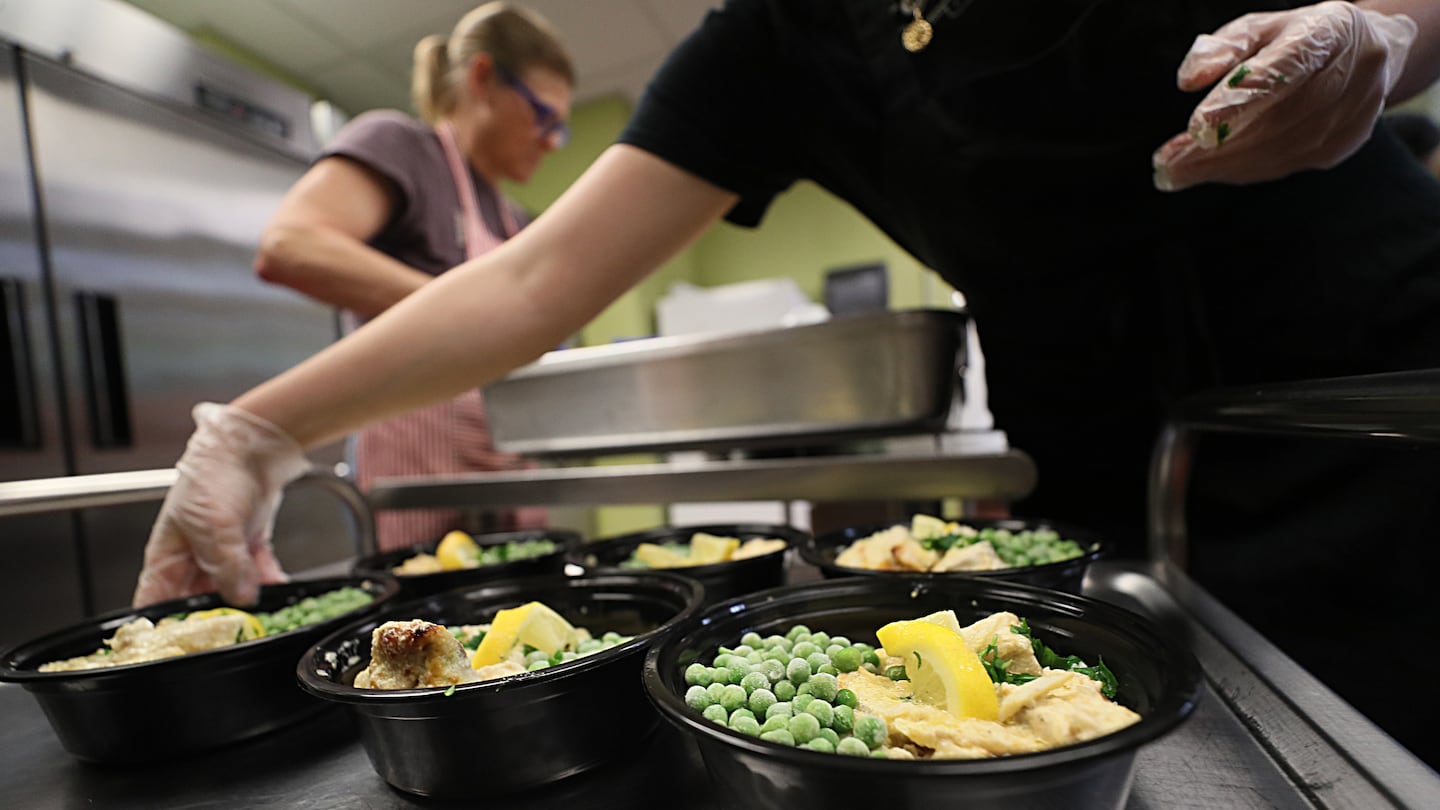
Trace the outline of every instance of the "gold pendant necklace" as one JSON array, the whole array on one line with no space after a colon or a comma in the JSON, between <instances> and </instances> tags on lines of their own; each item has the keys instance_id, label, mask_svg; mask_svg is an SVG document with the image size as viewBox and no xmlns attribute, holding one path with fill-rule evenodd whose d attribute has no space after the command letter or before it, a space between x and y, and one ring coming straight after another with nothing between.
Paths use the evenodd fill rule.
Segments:
<instances>
[{"instance_id":1,"label":"gold pendant necklace","mask_svg":"<svg viewBox=\"0 0 1440 810\"><path fill-rule=\"evenodd\" d=\"M915 0L915 4L910 7L914 18L902 29L901 44L906 50L913 53L923 50L933 40L933 28L930 22L923 17L919 8L919 0Z\"/></svg>"}]
</instances>

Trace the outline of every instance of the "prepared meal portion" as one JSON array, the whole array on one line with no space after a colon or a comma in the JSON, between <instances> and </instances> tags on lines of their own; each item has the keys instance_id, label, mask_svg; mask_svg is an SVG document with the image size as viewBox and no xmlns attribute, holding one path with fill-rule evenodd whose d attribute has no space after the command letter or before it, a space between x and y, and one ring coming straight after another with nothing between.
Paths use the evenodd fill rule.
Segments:
<instances>
[{"instance_id":1,"label":"prepared meal portion","mask_svg":"<svg viewBox=\"0 0 1440 810\"><path fill-rule=\"evenodd\" d=\"M378 626L372 633L371 662L355 677L354 687L388 690L448 686L495 679L553 666L624 643L633 637L608 632L595 639L587 629L574 627L558 613L541 602L533 602L498 612L490 624L447 627L423 620L391 621Z\"/></svg>"},{"instance_id":2,"label":"prepared meal portion","mask_svg":"<svg viewBox=\"0 0 1440 810\"><path fill-rule=\"evenodd\" d=\"M686 704L712 721L770 742L823 752L900 759L977 759L1048 750L1104 736L1138 722L1140 715L1113 700L1117 682L1101 660L1091 667L1075 656L1060 656L1033 637L1026 621L1010 613L996 613L963 628L953 611L943 611L914 620L893 622L877 630L878 647L794 625L785 635L744 634L735 648L722 647L709 664L695 662L684 669Z\"/></svg>"},{"instance_id":3,"label":"prepared meal portion","mask_svg":"<svg viewBox=\"0 0 1440 810\"><path fill-rule=\"evenodd\" d=\"M956 522L948 522L930 515L916 514L909 527L899 524L852 543L837 555L834 563L838 566L890 571L926 571L931 572L995 570L1047 564L1081 557L1086 551L1076 541L1063 538L1051 529L1024 530L1017 532L989 527L979 529Z\"/></svg>"},{"instance_id":4,"label":"prepared meal portion","mask_svg":"<svg viewBox=\"0 0 1440 810\"><path fill-rule=\"evenodd\" d=\"M134 664L225 647L245 641L285 632L340 616L373 601L374 597L361 588L345 587L313 597L309 597L270 613L251 613L234 608L224 607L171 615L156 623L147 618L138 618L119 627L113 637L104 640L102 648L89 655L41 664L40 672L63 672Z\"/></svg>"},{"instance_id":5,"label":"prepared meal portion","mask_svg":"<svg viewBox=\"0 0 1440 810\"><path fill-rule=\"evenodd\" d=\"M409 576L430 574L453 570L470 569L543 556L555 552L558 547L552 540L542 539L487 545L477 544L471 534L457 530L447 534L437 546L434 554L421 553L409 558L391 570L397 575Z\"/></svg>"},{"instance_id":6,"label":"prepared meal portion","mask_svg":"<svg viewBox=\"0 0 1440 810\"><path fill-rule=\"evenodd\" d=\"M739 538L715 536L704 532L694 532L689 543L639 544L629 559L620 564L624 568L652 569L690 567L743 559L760 556L784 549L787 543L782 539L754 538L742 542Z\"/></svg>"}]
</instances>

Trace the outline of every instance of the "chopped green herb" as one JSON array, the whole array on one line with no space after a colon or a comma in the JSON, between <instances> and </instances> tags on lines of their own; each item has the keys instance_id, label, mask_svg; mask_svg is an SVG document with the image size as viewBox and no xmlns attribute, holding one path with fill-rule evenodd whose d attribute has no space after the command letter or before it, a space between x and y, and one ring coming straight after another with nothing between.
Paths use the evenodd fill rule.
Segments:
<instances>
[{"instance_id":1,"label":"chopped green herb","mask_svg":"<svg viewBox=\"0 0 1440 810\"><path fill-rule=\"evenodd\" d=\"M914 651L913 654L916 659L916 664L917 670L923 667L923 660L919 651Z\"/></svg>"},{"instance_id":2,"label":"chopped green herb","mask_svg":"<svg viewBox=\"0 0 1440 810\"><path fill-rule=\"evenodd\" d=\"M981 662L993 683L1008 683L1018 685L1026 683L1037 678L1038 676L1021 673L1009 673L1008 668L1011 662L999 657L998 650L998 634L992 637L992 641L979 655Z\"/></svg>"},{"instance_id":3,"label":"chopped green herb","mask_svg":"<svg viewBox=\"0 0 1440 810\"><path fill-rule=\"evenodd\" d=\"M1284 84L1288 82L1288 77L1284 74L1277 71L1272 74L1272 80L1277 84Z\"/></svg>"},{"instance_id":4,"label":"chopped green herb","mask_svg":"<svg viewBox=\"0 0 1440 810\"><path fill-rule=\"evenodd\" d=\"M1251 69L1246 64L1241 64L1230 77L1227 82L1228 87L1235 88L1245 77L1251 73Z\"/></svg>"},{"instance_id":5,"label":"chopped green herb","mask_svg":"<svg viewBox=\"0 0 1440 810\"><path fill-rule=\"evenodd\" d=\"M1217 126L1217 146L1223 144L1230 134L1230 128L1228 123L1222 122Z\"/></svg>"},{"instance_id":6,"label":"chopped green herb","mask_svg":"<svg viewBox=\"0 0 1440 810\"><path fill-rule=\"evenodd\" d=\"M1012 631L1028 638L1031 642L1033 651L1042 667L1072 671L1085 675L1101 683L1101 692L1108 698L1114 699L1118 686L1117 679L1104 663L1102 658L1097 666L1086 666L1080 657L1073 655L1061 657L1033 636L1026 620L1022 618L1020 625L1011 627Z\"/></svg>"},{"instance_id":7,"label":"chopped green herb","mask_svg":"<svg viewBox=\"0 0 1440 810\"><path fill-rule=\"evenodd\" d=\"M893 666L887 667L885 671L885 676L892 680L908 680L908 675L904 666Z\"/></svg>"},{"instance_id":8,"label":"chopped green herb","mask_svg":"<svg viewBox=\"0 0 1440 810\"><path fill-rule=\"evenodd\" d=\"M454 695L456 691L456 686L452 684L443 694L446 698Z\"/></svg>"}]
</instances>

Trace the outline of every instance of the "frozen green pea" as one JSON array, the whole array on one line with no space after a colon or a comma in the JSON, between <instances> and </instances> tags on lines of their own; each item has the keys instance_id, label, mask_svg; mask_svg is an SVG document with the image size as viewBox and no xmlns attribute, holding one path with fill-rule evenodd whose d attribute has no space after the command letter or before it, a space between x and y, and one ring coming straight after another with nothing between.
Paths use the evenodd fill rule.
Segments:
<instances>
[{"instance_id":1,"label":"frozen green pea","mask_svg":"<svg viewBox=\"0 0 1440 810\"><path fill-rule=\"evenodd\" d=\"M728 713L721 704L713 704L703 709L703 714L706 719L724 725L728 725Z\"/></svg>"},{"instance_id":2,"label":"frozen green pea","mask_svg":"<svg viewBox=\"0 0 1440 810\"><path fill-rule=\"evenodd\" d=\"M798 624L791 627L789 631L785 634L786 638L793 642L796 636L803 634L809 635L810 631L808 627L802 624Z\"/></svg>"},{"instance_id":3,"label":"frozen green pea","mask_svg":"<svg viewBox=\"0 0 1440 810\"><path fill-rule=\"evenodd\" d=\"M864 664L868 664L877 668L881 665L881 661L876 651L873 649L862 651L862 660Z\"/></svg>"},{"instance_id":4,"label":"frozen green pea","mask_svg":"<svg viewBox=\"0 0 1440 810\"><path fill-rule=\"evenodd\" d=\"M830 642L830 636L822 631L813 633L810 640L818 649L823 650Z\"/></svg>"},{"instance_id":5,"label":"frozen green pea","mask_svg":"<svg viewBox=\"0 0 1440 810\"><path fill-rule=\"evenodd\" d=\"M762 688L752 691L749 696L748 707L759 716L764 716L768 709L777 702L777 698L771 690Z\"/></svg>"},{"instance_id":6,"label":"frozen green pea","mask_svg":"<svg viewBox=\"0 0 1440 810\"><path fill-rule=\"evenodd\" d=\"M754 648L746 644L742 644L732 650L732 655L743 658L756 651Z\"/></svg>"},{"instance_id":7,"label":"frozen green pea","mask_svg":"<svg viewBox=\"0 0 1440 810\"><path fill-rule=\"evenodd\" d=\"M734 730L750 736L759 736L761 732L761 724L752 716L744 716L737 718L732 718L730 722L730 727Z\"/></svg>"},{"instance_id":8,"label":"frozen green pea","mask_svg":"<svg viewBox=\"0 0 1440 810\"><path fill-rule=\"evenodd\" d=\"M820 737L829 741L833 746L838 744L840 740L839 734L834 730L830 728L822 727L819 733Z\"/></svg>"},{"instance_id":9,"label":"frozen green pea","mask_svg":"<svg viewBox=\"0 0 1440 810\"><path fill-rule=\"evenodd\" d=\"M808 665L812 673L817 672L823 666L831 665L831 661L828 656L820 652L816 652L806 657L805 660Z\"/></svg>"},{"instance_id":10,"label":"frozen green pea","mask_svg":"<svg viewBox=\"0 0 1440 810\"><path fill-rule=\"evenodd\" d=\"M791 650L792 657L804 659L813 654L822 651L820 647L808 641L795 644Z\"/></svg>"},{"instance_id":11,"label":"frozen green pea","mask_svg":"<svg viewBox=\"0 0 1440 810\"><path fill-rule=\"evenodd\" d=\"M774 717L780 717L788 720L794 713L793 706L788 703L776 703L766 709L766 719L768 720Z\"/></svg>"},{"instance_id":12,"label":"frozen green pea","mask_svg":"<svg viewBox=\"0 0 1440 810\"><path fill-rule=\"evenodd\" d=\"M833 719L830 727L840 734L847 734L853 732L855 716L853 708L847 705L841 704L833 706Z\"/></svg>"},{"instance_id":13,"label":"frozen green pea","mask_svg":"<svg viewBox=\"0 0 1440 810\"><path fill-rule=\"evenodd\" d=\"M526 669L529 671L535 671L550 667L551 665L548 660L540 660L527 664Z\"/></svg>"},{"instance_id":14,"label":"frozen green pea","mask_svg":"<svg viewBox=\"0 0 1440 810\"><path fill-rule=\"evenodd\" d=\"M838 705L844 705L852 709L858 708L858 696L852 690L846 689L841 689L837 691L834 703Z\"/></svg>"},{"instance_id":15,"label":"frozen green pea","mask_svg":"<svg viewBox=\"0 0 1440 810\"><path fill-rule=\"evenodd\" d=\"M768 660L763 662L757 667L755 671L763 675L769 683L774 683L786 678L786 664L775 660Z\"/></svg>"},{"instance_id":16,"label":"frozen green pea","mask_svg":"<svg viewBox=\"0 0 1440 810\"><path fill-rule=\"evenodd\" d=\"M833 754L835 751L835 746L830 741L823 737L816 737L807 742L803 747L822 753Z\"/></svg>"},{"instance_id":17,"label":"frozen green pea","mask_svg":"<svg viewBox=\"0 0 1440 810\"><path fill-rule=\"evenodd\" d=\"M713 658L712 666L716 668L728 668L734 659L734 656L728 653L723 653Z\"/></svg>"},{"instance_id":18,"label":"frozen green pea","mask_svg":"<svg viewBox=\"0 0 1440 810\"><path fill-rule=\"evenodd\" d=\"M832 663L839 672L849 673L858 670L862 662L862 653L853 647L842 648L830 656Z\"/></svg>"},{"instance_id":19,"label":"frozen green pea","mask_svg":"<svg viewBox=\"0 0 1440 810\"><path fill-rule=\"evenodd\" d=\"M753 649L759 649L763 644L762 637L757 633L750 631L741 636L741 645L750 647Z\"/></svg>"},{"instance_id":20,"label":"frozen green pea","mask_svg":"<svg viewBox=\"0 0 1440 810\"><path fill-rule=\"evenodd\" d=\"M796 745L796 741L791 732L787 729L780 729L760 734L760 739L792 747Z\"/></svg>"},{"instance_id":21,"label":"frozen green pea","mask_svg":"<svg viewBox=\"0 0 1440 810\"><path fill-rule=\"evenodd\" d=\"M830 637L830 643L834 645L838 645L842 647L848 647L852 646L852 642L846 637L842 635L837 636Z\"/></svg>"},{"instance_id":22,"label":"frozen green pea","mask_svg":"<svg viewBox=\"0 0 1440 810\"><path fill-rule=\"evenodd\" d=\"M624 637L617 632L611 631L603 634L601 640L606 643L617 644L624 641Z\"/></svg>"},{"instance_id":23,"label":"frozen green pea","mask_svg":"<svg viewBox=\"0 0 1440 810\"><path fill-rule=\"evenodd\" d=\"M536 650L525 655L525 662L527 665L539 661L549 662L549 655L543 651Z\"/></svg>"},{"instance_id":24,"label":"frozen green pea","mask_svg":"<svg viewBox=\"0 0 1440 810\"><path fill-rule=\"evenodd\" d=\"M833 664L824 664L816 670L817 674L824 674L838 677L839 671Z\"/></svg>"},{"instance_id":25,"label":"frozen green pea","mask_svg":"<svg viewBox=\"0 0 1440 810\"><path fill-rule=\"evenodd\" d=\"M689 688L685 694L685 702L691 708L697 711L703 711L715 702L704 686L694 685Z\"/></svg>"},{"instance_id":26,"label":"frozen green pea","mask_svg":"<svg viewBox=\"0 0 1440 810\"><path fill-rule=\"evenodd\" d=\"M748 700L748 696L743 687L736 684L728 684L723 690L718 702L728 713L745 705Z\"/></svg>"},{"instance_id":27,"label":"frozen green pea","mask_svg":"<svg viewBox=\"0 0 1440 810\"><path fill-rule=\"evenodd\" d=\"M605 643L597 639L588 639L580 642L577 646L577 651L583 654L593 653L601 650L605 648Z\"/></svg>"},{"instance_id":28,"label":"frozen green pea","mask_svg":"<svg viewBox=\"0 0 1440 810\"><path fill-rule=\"evenodd\" d=\"M776 648L772 648L765 651L762 655L762 661L775 661L781 664L782 668L790 660L790 656L787 651Z\"/></svg>"},{"instance_id":29,"label":"frozen green pea","mask_svg":"<svg viewBox=\"0 0 1440 810\"><path fill-rule=\"evenodd\" d=\"M787 666L786 671L788 680L797 686L807 681L811 674L811 670L808 664L802 659L797 658L791 660Z\"/></svg>"},{"instance_id":30,"label":"frozen green pea","mask_svg":"<svg viewBox=\"0 0 1440 810\"><path fill-rule=\"evenodd\" d=\"M717 681L711 683L706 689L713 702L718 702L727 684L721 681Z\"/></svg>"},{"instance_id":31,"label":"frozen green pea","mask_svg":"<svg viewBox=\"0 0 1440 810\"><path fill-rule=\"evenodd\" d=\"M760 733L763 734L768 732L782 729L788 731L788 723L790 718L787 716L775 716L767 719L760 727Z\"/></svg>"},{"instance_id":32,"label":"frozen green pea","mask_svg":"<svg viewBox=\"0 0 1440 810\"><path fill-rule=\"evenodd\" d=\"M790 703L796 712L803 712L805 709L814 699L813 695L797 695Z\"/></svg>"},{"instance_id":33,"label":"frozen green pea","mask_svg":"<svg viewBox=\"0 0 1440 810\"><path fill-rule=\"evenodd\" d=\"M761 663L764 659L762 653L758 651L751 653L744 658L745 662L752 668Z\"/></svg>"},{"instance_id":34,"label":"frozen green pea","mask_svg":"<svg viewBox=\"0 0 1440 810\"><path fill-rule=\"evenodd\" d=\"M826 701L819 699L815 699L805 706L804 713L814 716L819 722L822 727L828 727L832 725L834 716L833 707Z\"/></svg>"},{"instance_id":35,"label":"frozen green pea","mask_svg":"<svg viewBox=\"0 0 1440 810\"><path fill-rule=\"evenodd\" d=\"M778 701L791 701L797 694L797 689L791 681L787 680L780 680L773 685L772 689Z\"/></svg>"},{"instance_id":36,"label":"frozen green pea","mask_svg":"<svg viewBox=\"0 0 1440 810\"><path fill-rule=\"evenodd\" d=\"M869 756L870 758L889 759L890 757L887 750L883 748L881 748L870 752Z\"/></svg>"},{"instance_id":37,"label":"frozen green pea","mask_svg":"<svg viewBox=\"0 0 1440 810\"><path fill-rule=\"evenodd\" d=\"M836 753L844 755L857 756L868 756L870 751L867 745L863 742L853 737L847 737L840 740L836 747Z\"/></svg>"},{"instance_id":38,"label":"frozen green pea","mask_svg":"<svg viewBox=\"0 0 1440 810\"><path fill-rule=\"evenodd\" d=\"M836 676L822 672L812 676L808 683L811 687L811 694L822 700L835 703L835 696L840 690L840 680Z\"/></svg>"},{"instance_id":39,"label":"frozen green pea","mask_svg":"<svg viewBox=\"0 0 1440 810\"><path fill-rule=\"evenodd\" d=\"M738 685L742 682L745 676L751 674L751 669L749 663L741 660L729 666L729 672L728 679L729 683Z\"/></svg>"},{"instance_id":40,"label":"frozen green pea","mask_svg":"<svg viewBox=\"0 0 1440 810\"><path fill-rule=\"evenodd\" d=\"M771 682L767 676L760 672L751 672L742 679L739 685L746 691L747 695L752 693L758 689L768 689L771 684Z\"/></svg>"},{"instance_id":41,"label":"frozen green pea","mask_svg":"<svg viewBox=\"0 0 1440 810\"><path fill-rule=\"evenodd\" d=\"M783 636L777 635L772 635L765 638L762 643L762 646L767 649L777 649L788 652L792 646L792 642Z\"/></svg>"},{"instance_id":42,"label":"frozen green pea","mask_svg":"<svg viewBox=\"0 0 1440 810\"><path fill-rule=\"evenodd\" d=\"M796 742L802 744L808 742L818 736L821 726L818 720L812 715L802 713L791 717L789 724L789 730Z\"/></svg>"},{"instance_id":43,"label":"frozen green pea","mask_svg":"<svg viewBox=\"0 0 1440 810\"><path fill-rule=\"evenodd\" d=\"M888 737L888 730L885 723L881 718L869 714L856 716L854 723L854 737L859 739L873 750L885 744Z\"/></svg>"},{"instance_id":44,"label":"frozen green pea","mask_svg":"<svg viewBox=\"0 0 1440 810\"><path fill-rule=\"evenodd\" d=\"M734 722L739 718L744 717L755 719L756 715L749 709L745 707L737 708L730 714L729 721L733 727Z\"/></svg>"},{"instance_id":45,"label":"frozen green pea","mask_svg":"<svg viewBox=\"0 0 1440 810\"><path fill-rule=\"evenodd\" d=\"M809 695L813 694L813 685L808 681L801 684L796 688L796 695Z\"/></svg>"},{"instance_id":46,"label":"frozen green pea","mask_svg":"<svg viewBox=\"0 0 1440 810\"><path fill-rule=\"evenodd\" d=\"M684 674L686 683L691 685L704 687L709 685L713 680L710 668L699 663L695 663L687 667Z\"/></svg>"},{"instance_id":47,"label":"frozen green pea","mask_svg":"<svg viewBox=\"0 0 1440 810\"><path fill-rule=\"evenodd\" d=\"M827 645L823 652L833 660L835 654L838 652L847 648L832 642L831 644Z\"/></svg>"},{"instance_id":48,"label":"frozen green pea","mask_svg":"<svg viewBox=\"0 0 1440 810\"><path fill-rule=\"evenodd\" d=\"M896 665L885 668L885 676L892 680L909 680L904 665Z\"/></svg>"}]
</instances>

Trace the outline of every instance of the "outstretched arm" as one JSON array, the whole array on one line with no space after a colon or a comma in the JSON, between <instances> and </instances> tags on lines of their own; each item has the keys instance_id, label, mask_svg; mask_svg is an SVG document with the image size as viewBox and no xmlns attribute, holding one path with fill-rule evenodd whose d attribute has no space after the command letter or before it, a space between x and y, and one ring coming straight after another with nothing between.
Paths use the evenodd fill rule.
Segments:
<instances>
[{"instance_id":1,"label":"outstretched arm","mask_svg":"<svg viewBox=\"0 0 1440 810\"><path fill-rule=\"evenodd\" d=\"M325 443L372 421L436 401L495 379L535 358L583 325L638 280L695 239L735 204L736 196L632 146L613 146L542 216L506 244L437 278L340 342L235 400L231 407L208 404L196 408L197 428L177 466L181 478L168 494L147 545L144 565L133 601L137 606L217 588L233 604L253 603L260 583L284 578L271 553L270 531L283 487L305 469L303 449Z\"/></svg>"}]
</instances>

